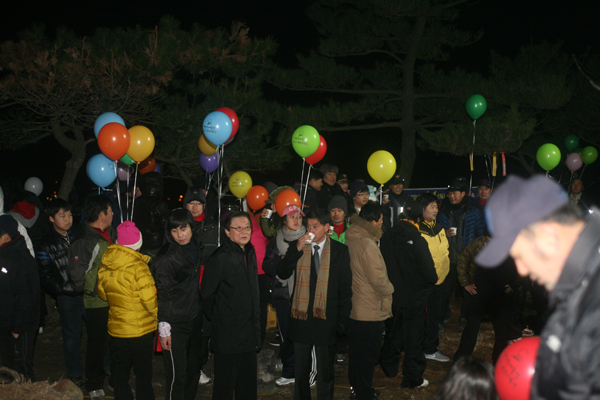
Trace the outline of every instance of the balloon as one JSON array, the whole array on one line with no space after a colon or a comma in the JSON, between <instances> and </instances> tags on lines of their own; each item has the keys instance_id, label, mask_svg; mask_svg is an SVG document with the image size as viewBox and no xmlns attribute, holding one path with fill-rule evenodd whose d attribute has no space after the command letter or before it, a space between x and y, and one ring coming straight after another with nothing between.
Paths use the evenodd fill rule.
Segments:
<instances>
[{"instance_id":1,"label":"balloon","mask_svg":"<svg viewBox=\"0 0 600 400\"><path fill-rule=\"evenodd\" d=\"M286 206L292 204L296 205L301 208L300 196L294 190L288 189L278 194L275 200L276 209L279 215L283 217L282 213Z\"/></svg>"},{"instance_id":2,"label":"balloon","mask_svg":"<svg viewBox=\"0 0 600 400\"><path fill-rule=\"evenodd\" d=\"M119 180L123 181L127 181L130 179L131 175L131 170L129 166L121 162L117 162L117 176Z\"/></svg>"},{"instance_id":3,"label":"balloon","mask_svg":"<svg viewBox=\"0 0 600 400\"><path fill-rule=\"evenodd\" d=\"M239 128L239 119L236 113L231 109L227 107L221 107L214 111L219 111L224 113L230 118L232 125L232 131L230 136L225 143L226 144L230 142L236 134Z\"/></svg>"},{"instance_id":4,"label":"balloon","mask_svg":"<svg viewBox=\"0 0 600 400\"><path fill-rule=\"evenodd\" d=\"M586 164L587 165L593 163L598 157L598 152L596 148L592 146L587 146L582 150L581 155L582 162Z\"/></svg>"},{"instance_id":5,"label":"balloon","mask_svg":"<svg viewBox=\"0 0 600 400\"><path fill-rule=\"evenodd\" d=\"M97 137L99 147L103 154L113 160L120 160L127 152L130 145L130 134L126 127L116 122L112 122L103 126Z\"/></svg>"},{"instance_id":6,"label":"balloon","mask_svg":"<svg viewBox=\"0 0 600 400\"><path fill-rule=\"evenodd\" d=\"M311 156L319 148L320 144L320 136L316 129L311 126L307 125L303 125L296 129L293 134L292 139L292 145L297 154L301 157L304 158Z\"/></svg>"},{"instance_id":7,"label":"balloon","mask_svg":"<svg viewBox=\"0 0 600 400\"><path fill-rule=\"evenodd\" d=\"M98 138L100 130L108 123L118 123L125 126L124 120L117 114L113 112L107 112L100 115L96 120L94 126L94 130L96 138Z\"/></svg>"},{"instance_id":8,"label":"balloon","mask_svg":"<svg viewBox=\"0 0 600 400\"><path fill-rule=\"evenodd\" d=\"M259 210L265 206L268 199L268 193L267 189L262 186L258 185L251 188L246 195L246 200L249 207L254 211Z\"/></svg>"},{"instance_id":9,"label":"balloon","mask_svg":"<svg viewBox=\"0 0 600 400\"><path fill-rule=\"evenodd\" d=\"M104 188L110 185L115 180L117 173L116 162L108 158L102 154L97 154L90 158L86 167L86 171L89 178L98 186Z\"/></svg>"},{"instance_id":10,"label":"balloon","mask_svg":"<svg viewBox=\"0 0 600 400\"><path fill-rule=\"evenodd\" d=\"M501 400L530 400L531 385L535 369L536 359L541 340L540 337L526 337L507 346L499 357L495 367L495 382L498 394Z\"/></svg>"},{"instance_id":11,"label":"balloon","mask_svg":"<svg viewBox=\"0 0 600 400\"><path fill-rule=\"evenodd\" d=\"M572 151L577 147L579 143L579 139L576 135L572 134L566 136L564 140L565 147L566 147L568 151Z\"/></svg>"},{"instance_id":12,"label":"balloon","mask_svg":"<svg viewBox=\"0 0 600 400\"><path fill-rule=\"evenodd\" d=\"M202 154L206 156L211 156L216 153L217 149L218 146L217 146L210 142L206 139L205 135L201 135L198 142L198 146Z\"/></svg>"},{"instance_id":13,"label":"balloon","mask_svg":"<svg viewBox=\"0 0 600 400\"><path fill-rule=\"evenodd\" d=\"M155 138L151 131L146 127L138 125L130 128L129 133L131 138L131 142L127 154L129 157L135 161L140 162L149 157L153 150L155 145Z\"/></svg>"},{"instance_id":14,"label":"balloon","mask_svg":"<svg viewBox=\"0 0 600 400\"><path fill-rule=\"evenodd\" d=\"M155 170L157 163L156 165L156 160L152 157L147 157L146 159L139 163L138 170L141 175L145 174L149 172L153 172Z\"/></svg>"},{"instance_id":15,"label":"balloon","mask_svg":"<svg viewBox=\"0 0 600 400\"><path fill-rule=\"evenodd\" d=\"M239 199L243 198L245 196L252 186L252 180L250 176L246 172L242 171L237 171L230 176L229 183L229 188L234 195Z\"/></svg>"},{"instance_id":16,"label":"balloon","mask_svg":"<svg viewBox=\"0 0 600 400\"><path fill-rule=\"evenodd\" d=\"M161 168L159 164L156 164L156 166L154 170L154 172L156 172L160 174L162 174L162 172Z\"/></svg>"},{"instance_id":17,"label":"balloon","mask_svg":"<svg viewBox=\"0 0 600 400\"><path fill-rule=\"evenodd\" d=\"M132 157L128 157L130 156L126 154L119 160L123 163L127 165L131 165L135 164L135 161L130 158Z\"/></svg>"},{"instance_id":18,"label":"balloon","mask_svg":"<svg viewBox=\"0 0 600 400\"><path fill-rule=\"evenodd\" d=\"M576 153L572 153L567 156L566 161L566 165L568 169L572 172L573 172L581 168L582 164L582 160L580 154Z\"/></svg>"},{"instance_id":19,"label":"balloon","mask_svg":"<svg viewBox=\"0 0 600 400\"><path fill-rule=\"evenodd\" d=\"M485 112L487 108L487 103L484 97L480 95L476 94L468 99L466 103L466 110L469 115L475 120L481 117Z\"/></svg>"},{"instance_id":20,"label":"balloon","mask_svg":"<svg viewBox=\"0 0 600 400\"><path fill-rule=\"evenodd\" d=\"M384 150L380 150L373 153L369 158L367 164L367 168L370 176L377 182L383 185L386 182L392 178L396 171L396 160L392 154Z\"/></svg>"},{"instance_id":21,"label":"balloon","mask_svg":"<svg viewBox=\"0 0 600 400\"><path fill-rule=\"evenodd\" d=\"M206 116L203 122L203 131L208 141L218 146L226 142L232 134L232 121L224 112L218 111L213 111Z\"/></svg>"},{"instance_id":22,"label":"balloon","mask_svg":"<svg viewBox=\"0 0 600 400\"><path fill-rule=\"evenodd\" d=\"M327 149L327 144L325 140L321 135L320 138L320 142L319 146L315 152L311 155L310 156L305 158L305 161L312 166L322 160L326 153Z\"/></svg>"},{"instance_id":23,"label":"balloon","mask_svg":"<svg viewBox=\"0 0 600 400\"><path fill-rule=\"evenodd\" d=\"M549 171L556 167L559 163L561 158L561 153L558 147L552 143L548 143L541 146L538 150L536 156L538 164L545 170Z\"/></svg>"},{"instance_id":24,"label":"balloon","mask_svg":"<svg viewBox=\"0 0 600 400\"><path fill-rule=\"evenodd\" d=\"M208 173L211 173L217 170L218 166L219 166L220 160L218 153L214 153L216 154L209 156L202 154L199 157L199 163L202 168Z\"/></svg>"},{"instance_id":25,"label":"balloon","mask_svg":"<svg viewBox=\"0 0 600 400\"><path fill-rule=\"evenodd\" d=\"M38 196L42 193L43 189L43 184L41 180L39 178L35 177L30 177L25 181L24 188L26 190L33 193L37 196Z\"/></svg>"}]
</instances>

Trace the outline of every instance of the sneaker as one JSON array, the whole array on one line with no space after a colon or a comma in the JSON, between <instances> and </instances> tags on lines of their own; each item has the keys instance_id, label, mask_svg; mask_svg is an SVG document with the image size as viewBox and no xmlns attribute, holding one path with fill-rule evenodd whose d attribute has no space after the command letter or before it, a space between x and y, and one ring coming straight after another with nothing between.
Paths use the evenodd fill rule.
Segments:
<instances>
[{"instance_id":1,"label":"sneaker","mask_svg":"<svg viewBox=\"0 0 600 400\"><path fill-rule=\"evenodd\" d=\"M425 354L425 358L427 359L436 361L441 362L448 362L450 359L439 351L434 352L436 353L430 354Z\"/></svg>"},{"instance_id":2,"label":"sneaker","mask_svg":"<svg viewBox=\"0 0 600 400\"><path fill-rule=\"evenodd\" d=\"M345 363L345 358L343 354L336 354L336 363L341 364Z\"/></svg>"},{"instance_id":3,"label":"sneaker","mask_svg":"<svg viewBox=\"0 0 600 400\"><path fill-rule=\"evenodd\" d=\"M426 379L423 379L422 385L416 386L420 388L424 388L428 387L429 383L430 382Z\"/></svg>"},{"instance_id":4,"label":"sneaker","mask_svg":"<svg viewBox=\"0 0 600 400\"><path fill-rule=\"evenodd\" d=\"M268 343L273 346L278 347L281 345L281 339L279 335L276 335L274 338L269 340Z\"/></svg>"},{"instance_id":5,"label":"sneaker","mask_svg":"<svg viewBox=\"0 0 600 400\"><path fill-rule=\"evenodd\" d=\"M529 337L534 335L534 331L527 326L526 328L522 330L522 336L525 337Z\"/></svg>"},{"instance_id":6,"label":"sneaker","mask_svg":"<svg viewBox=\"0 0 600 400\"><path fill-rule=\"evenodd\" d=\"M104 391L103 389L100 389L96 390L89 392L90 400L106 400L106 396Z\"/></svg>"},{"instance_id":7,"label":"sneaker","mask_svg":"<svg viewBox=\"0 0 600 400\"><path fill-rule=\"evenodd\" d=\"M445 332L445 327L441 324L439 324L438 327L438 333L442 333Z\"/></svg>"},{"instance_id":8,"label":"sneaker","mask_svg":"<svg viewBox=\"0 0 600 400\"><path fill-rule=\"evenodd\" d=\"M275 384L279 386L285 386L296 383L295 382L295 378L286 378L282 376L282 377L279 378L275 380Z\"/></svg>"},{"instance_id":9,"label":"sneaker","mask_svg":"<svg viewBox=\"0 0 600 400\"><path fill-rule=\"evenodd\" d=\"M75 385L83 391L85 388L85 386L83 380L83 376L78 376L80 377L68 377L68 379L72 381Z\"/></svg>"},{"instance_id":10,"label":"sneaker","mask_svg":"<svg viewBox=\"0 0 600 400\"><path fill-rule=\"evenodd\" d=\"M279 359L275 362L274 366L274 370L277 372L281 372L283 368L283 365L281 360Z\"/></svg>"},{"instance_id":11,"label":"sneaker","mask_svg":"<svg viewBox=\"0 0 600 400\"><path fill-rule=\"evenodd\" d=\"M206 375L202 370L201 373L199 380L199 384L202 385L207 384L211 382L211 378Z\"/></svg>"}]
</instances>

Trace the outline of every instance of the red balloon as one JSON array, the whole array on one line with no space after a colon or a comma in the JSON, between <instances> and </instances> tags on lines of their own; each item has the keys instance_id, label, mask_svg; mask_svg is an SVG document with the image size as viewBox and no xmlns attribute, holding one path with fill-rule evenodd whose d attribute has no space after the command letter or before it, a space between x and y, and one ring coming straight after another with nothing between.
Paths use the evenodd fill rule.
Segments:
<instances>
[{"instance_id":1,"label":"red balloon","mask_svg":"<svg viewBox=\"0 0 600 400\"><path fill-rule=\"evenodd\" d=\"M139 163L138 169L140 174L145 174L149 172L153 172L155 170L157 163L156 165L156 160L152 157L148 157Z\"/></svg>"},{"instance_id":2,"label":"red balloon","mask_svg":"<svg viewBox=\"0 0 600 400\"><path fill-rule=\"evenodd\" d=\"M278 194L275 200L275 206L278 214L283 217L282 213L284 209L287 205L294 204L301 208L300 196L294 190L288 189Z\"/></svg>"},{"instance_id":3,"label":"red balloon","mask_svg":"<svg viewBox=\"0 0 600 400\"><path fill-rule=\"evenodd\" d=\"M513 343L506 347L499 357L495 367L495 383L499 397L503 400L529 400L533 376L535 372L536 359L541 340L540 337L527 337Z\"/></svg>"},{"instance_id":4,"label":"red balloon","mask_svg":"<svg viewBox=\"0 0 600 400\"><path fill-rule=\"evenodd\" d=\"M130 145L130 134L126 127L119 123L115 122L111 122L103 126L99 131L97 140L100 149L104 155L110 159L118 161L127 153Z\"/></svg>"},{"instance_id":5,"label":"red balloon","mask_svg":"<svg viewBox=\"0 0 600 400\"><path fill-rule=\"evenodd\" d=\"M221 107L214 111L219 111L225 113L230 119L232 123L232 131L230 136L226 142L224 144L228 144L233 138L236 134L238 130L239 126L239 119L236 113L231 109L227 107Z\"/></svg>"},{"instance_id":6,"label":"red balloon","mask_svg":"<svg viewBox=\"0 0 600 400\"><path fill-rule=\"evenodd\" d=\"M268 192L263 186L257 185L250 188L246 195L246 200L248 205L251 209L255 211L265 207L266 203L266 200L268 200Z\"/></svg>"},{"instance_id":7,"label":"red balloon","mask_svg":"<svg viewBox=\"0 0 600 400\"><path fill-rule=\"evenodd\" d=\"M311 155L310 156L305 158L305 161L312 166L322 160L325 155L327 151L327 144L324 138L320 135L320 142L319 146L315 152Z\"/></svg>"}]
</instances>

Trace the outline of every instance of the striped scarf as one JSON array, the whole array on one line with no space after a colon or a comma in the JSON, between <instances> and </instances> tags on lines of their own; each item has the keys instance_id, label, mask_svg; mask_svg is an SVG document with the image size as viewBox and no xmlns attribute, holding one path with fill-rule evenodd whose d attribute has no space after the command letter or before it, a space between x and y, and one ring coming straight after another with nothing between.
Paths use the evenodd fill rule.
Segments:
<instances>
[{"instance_id":1,"label":"striped scarf","mask_svg":"<svg viewBox=\"0 0 600 400\"><path fill-rule=\"evenodd\" d=\"M308 316L308 306L310 299L310 282L312 249L312 243L304 246L302 255L297 264L296 272L295 293L292 303L291 316L297 319L306 320ZM330 238L327 237L320 259L320 265L314 298L313 311L313 315L317 318L326 319L327 292L329 276L331 247L330 246Z\"/></svg>"}]
</instances>

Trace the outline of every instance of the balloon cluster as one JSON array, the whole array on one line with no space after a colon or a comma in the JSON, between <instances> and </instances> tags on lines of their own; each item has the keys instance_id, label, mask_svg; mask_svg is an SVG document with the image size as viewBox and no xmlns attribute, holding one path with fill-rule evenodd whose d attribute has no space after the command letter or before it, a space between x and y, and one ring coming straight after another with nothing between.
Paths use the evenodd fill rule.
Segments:
<instances>
[{"instance_id":1,"label":"balloon cluster","mask_svg":"<svg viewBox=\"0 0 600 400\"><path fill-rule=\"evenodd\" d=\"M579 139L575 134L570 134L564 138L564 144L569 153L566 158L565 164L570 171L574 172L580 169L584 164L588 165L596 161L598 157L598 152L596 148L592 146L587 146L582 149L579 146ZM560 149L555 145L551 143L546 143L539 148L536 155L537 162L544 170L549 171L555 168L560 163L561 157Z\"/></svg>"},{"instance_id":2,"label":"balloon cluster","mask_svg":"<svg viewBox=\"0 0 600 400\"><path fill-rule=\"evenodd\" d=\"M128 166L138 162L141 174L160 169L154 158L150 157L155 145L155 138L151 131L143 126L134 126L127 129L123 119L117 114L113 112L105 112L97 118L94 125L94 131L102 154L98 154L90 158L86 167L87 176L99 187L105 187L109 185L118 177L122 180L128 179L131 173Z\"/></svg>"}]
</instances>

